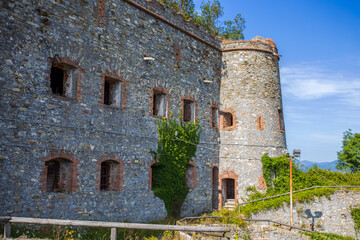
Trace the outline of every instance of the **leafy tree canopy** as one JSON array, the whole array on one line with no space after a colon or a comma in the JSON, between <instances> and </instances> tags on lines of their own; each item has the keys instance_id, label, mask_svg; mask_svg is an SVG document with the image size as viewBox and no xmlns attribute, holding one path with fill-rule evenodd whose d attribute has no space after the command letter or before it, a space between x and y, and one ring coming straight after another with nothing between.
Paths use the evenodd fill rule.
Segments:
<instances>
[{"instance_id":1,"label":"leafy tree canopy","mask_svg":"<svg viewBox=\"0 0 360 240\"><path fill-rule=\"evenodd\" d=\"M234 20L228 20L222 23L219 18L223 16L223 8L221 5L219 0L203 0L200 6L200 13L195 11L195 5L193 0L157 0L163 3L168 5L175 10L183 14L186 19L192 19L196 23L204 27L216 36L220 36L226 39L235 40L240 40L244 39L243 31L245 28L245 19L239 13Z\"/></svg>"},{"instance_id":2,"label":"leafy tree canopy","mask_svg":"<svg viewBox=\"0 0 360 240\"><path fill-rule=\"evenodd\" d=\"M344 132L342 150L338 152L337 153L338 157L338 161L336 167L340 170L349 171L354 173L355 172L360 172L360 134L358 133L352 133L350 128L349 130Z\"/></svg>"}]
</instances>

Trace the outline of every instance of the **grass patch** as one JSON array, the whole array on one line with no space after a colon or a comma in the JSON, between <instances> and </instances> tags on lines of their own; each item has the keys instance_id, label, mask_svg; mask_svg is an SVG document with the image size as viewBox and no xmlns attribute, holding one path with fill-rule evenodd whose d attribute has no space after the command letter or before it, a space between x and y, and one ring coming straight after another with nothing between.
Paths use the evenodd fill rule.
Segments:
<instances>
[{"instance_id":1,"label":"grass patch","mask_svg":"<svg viewBox=\"0 0 360 240\"><path fill-rule=\"evenodd\" d=\"M310 236L312 240L355 240L355 238L347 236L343 236L331 233L324 233L316 232L314 233L302 232L303 235Z\"/></svg>"}]
</instances>

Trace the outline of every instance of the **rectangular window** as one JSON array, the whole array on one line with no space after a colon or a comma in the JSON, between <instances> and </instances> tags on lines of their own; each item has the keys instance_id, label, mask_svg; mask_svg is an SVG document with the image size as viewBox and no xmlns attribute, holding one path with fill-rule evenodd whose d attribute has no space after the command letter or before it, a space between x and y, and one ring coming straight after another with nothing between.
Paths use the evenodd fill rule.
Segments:
<instances>
[{"instance_id":1,"label":"rectangular window","mask_svg":"<svg viewBox=\"0 0 360 240\"><path fill-rule=\"evenodd\" d=\"M211 110L211 127L213 128L217 128L218 126L218 108L216 107L212 107Z\"/></svg>"},{"instance_id":2,"label":"rectangular window","mask_svg":"<svg viewBox=\"0 0 360 240\"><path fill-rule=\"evenodd\" d=\"M184 100L183 103L183 121L186 122L194 122L195 120L195 106L194 101L188 100Z\"/></svg>"},{"instance_id":3,"label":"rectangular window","mask_svg":"<svg viewBox=\"0 0 360 240\"><path fill-rule=\"evenodd\" d=\"M285 126L283 112L280 108L278 111L278 125L279 129L281 132L285 131Z\"/></svg>"},{"instance_id":4,"label":"rectangular window","mask_svg":"<svg viewBox=\"0 0 360 240\"><path fill-rule=\"evenodd\" d=\"M77 95L77 83L78 81L77 76L78 76L77 72L77 68L67 64L57 64L59 63L55 64L51 67L50 80L50 85L52 93L58 96L60 96L68 98L76 99Z\"/></svg>"},{"instance_id":5,"label":"rectangular window","mask_svg":"<svg viewBox=\"0 0 360 240\"><path fill-rule=\"evenodd\" d=\"M167 117L167 94L165 94L161 92L154 92L153 99L153 115L156 116Z\"/></svg>"},{"instance_id":6,"label":"rectangular window","mask_svg":"<svg viewBox=\"0 0 360 240\"><path fill-rule=\"evenodd\" d=\"M120 81L120 80L108 77L105 77L104 86L104 97L103 102L106 106L107 105L115 107L120 108L122 107L122 87L122 81Z\"/></svg>"}]
</instances>

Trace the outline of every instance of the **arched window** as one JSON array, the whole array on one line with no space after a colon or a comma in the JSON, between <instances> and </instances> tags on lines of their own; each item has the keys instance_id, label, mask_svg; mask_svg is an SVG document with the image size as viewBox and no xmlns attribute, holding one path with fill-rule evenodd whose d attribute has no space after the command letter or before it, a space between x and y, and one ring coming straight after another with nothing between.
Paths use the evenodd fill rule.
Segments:
<instances>
[{"instance_id":1,"label":"arched window","mask_svg":"<svg viewBox=\"0 0 360 240\"><path fill-rule=\"evenodd\" d=\"M122 169L121 165L118 161L112 160L105 160L107 161L102 161L100 165L100 190L103 191L119 191L121 188L121 175Z\"/></svg>"},{"instance_id":2,"label":"arched window","mask_svg":"<svg viewBox=\"0 0 360 240\"><path fill-rule=\"evenodd\" d=\"M72 176L73 172L72 165L72 161L62 158L56 158L45 162L46 170L46 192L71 192L73 184L72 181L73 181Z\"/></svg>"}]
</instances>

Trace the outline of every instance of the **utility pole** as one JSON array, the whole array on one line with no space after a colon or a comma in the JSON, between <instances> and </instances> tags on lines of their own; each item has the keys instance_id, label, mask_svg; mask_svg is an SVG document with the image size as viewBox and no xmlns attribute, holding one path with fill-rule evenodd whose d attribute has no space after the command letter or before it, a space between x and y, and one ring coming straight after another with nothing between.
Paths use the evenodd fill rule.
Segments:
<instances>
[{"instance_id":1,"label":"utility pole","mask_svg":"<svg viewBox=\"0 0 360 240\"><path fill-rule=\"evenodd\" d=\"M293 186L292 177L292 157L290 157L290 226L294 225L293 224L293 189L292 184Z\"/></svg>"}]
</instances>

